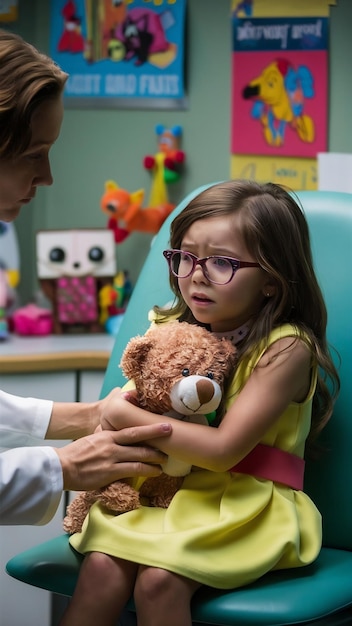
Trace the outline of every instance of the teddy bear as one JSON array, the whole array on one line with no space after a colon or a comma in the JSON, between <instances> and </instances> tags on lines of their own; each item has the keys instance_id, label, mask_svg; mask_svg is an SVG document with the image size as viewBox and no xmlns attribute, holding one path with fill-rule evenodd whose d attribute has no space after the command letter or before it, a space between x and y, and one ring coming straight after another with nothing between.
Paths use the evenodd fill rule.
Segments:
<instances>
[{"instance_id":1,"label":"teddy bear","mask_svg":"<svg viewBox=\"0 0 352 626\"><path fill-rule=\"evenodd\" d=\"M235 368L237 357L236 349L229 340L217 337L204 328L184 322L171 321L152 325L145 335L132 338L127 345L122 355L120 366L125 376L134 382L136 393L136 399L139 406L155 413L200 424L210 425L221 409L225 386ZM80 492L67 508L67 514L64 520L64 530L69 533L79 532L85 517L93 503L98 501L111 513L118 514L138 508L141 504L166 508L181 485L184 477L191 471L191 465L170 456L162 468L163 474L145 479L139 491L130 485L128 480L120 480L96 491Z\"/></svg>"}]
</instances>

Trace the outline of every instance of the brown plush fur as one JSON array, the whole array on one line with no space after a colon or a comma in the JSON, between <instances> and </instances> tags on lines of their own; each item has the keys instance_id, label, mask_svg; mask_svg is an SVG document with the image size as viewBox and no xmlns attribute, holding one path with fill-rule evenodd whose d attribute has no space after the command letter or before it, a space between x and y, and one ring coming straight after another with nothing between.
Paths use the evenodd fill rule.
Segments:
<instances>
[{"instance_id":1,"label":"brown plush fur","mask_svg":"<svg viewBox=\"0 0 352 626\"><path fill-rule=\"evenodd\" d=\"M164 414L171 410L170 392L174 384L182 379L185 368L192 374L208 377L210 372L223 391L225 383L233 371L236 361L236 351L230 341L219 339L203 328L183 322L174 321L164 324L154 325L144 336L131 339L122 355L121 366L126 377L134 381L137 393L137 399L140 406L155 413ZM106 487L96 491L78 494L68 508L64 523L64 531L71 533L80 531L85 517L94 502L99 501L109 511L117 514L138 508L140 503L167 508L173 496L182 483L183 478L163 475L145 480L139 493L125 481L118 481Z\"/></svg>"}]
</instances>

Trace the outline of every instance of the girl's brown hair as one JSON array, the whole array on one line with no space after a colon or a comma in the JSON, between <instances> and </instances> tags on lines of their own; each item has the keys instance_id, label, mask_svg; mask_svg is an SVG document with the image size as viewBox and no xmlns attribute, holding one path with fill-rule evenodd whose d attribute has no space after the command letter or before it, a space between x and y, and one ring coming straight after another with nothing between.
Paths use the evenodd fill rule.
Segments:
<instances>
[{"instance_id":1,"label":"girl's brown hair","mask_svg":"<svg viewBox=\"0 0 352 626\"><path fill-rule=\"evenodd\" d=\"M339 378L328 349L326 337L327 313L323 297L314 271L308 226L303 211L294 197L282 187L273 183L261 184L246 180L233 180L211 186L196 196L172 222L170 244L172 249L180 249L185 235L192 224L198 220L210 217L226 216L236 213L239 217L241 234L249 252L268 274L276 286L275 295L264 300L263 306L249 334L240 347L240 359L249 358L258 342L267 340L271 331L282 323L290 323L309 338L313 355L318 368L318 381L313 406L311 439L319 432L331 416L334 398L339 389ZM191 312L182 299L177 279L170 273L170 284L176 299L169 310L155 308L162 317L176 316L183 320L196 323ZM332 386L331 393L327 385L327 378Z\"/></svg>"},{"instance_id":2,"label":"girl's brown hair","mask_svg":"<svg viewBox=\"0 0 352 626\"><path fill-rule=\"evenodd\" d=\"M68 76L47 56L41 53L16 34L0 29L0 159L13 159L17 157L27 149L31 141L31 118L34 111L44 100L58 98L63 90Z\"/></svg>"}]
</instances>

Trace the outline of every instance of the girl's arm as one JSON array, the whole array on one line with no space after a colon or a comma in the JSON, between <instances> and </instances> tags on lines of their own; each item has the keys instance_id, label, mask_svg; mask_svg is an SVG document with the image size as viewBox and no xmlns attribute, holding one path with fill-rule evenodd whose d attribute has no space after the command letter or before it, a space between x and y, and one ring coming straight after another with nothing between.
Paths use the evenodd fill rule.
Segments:
<instances>
[{"instance_id":1,"label":"girl's arm","mask_svg":"<svg viewBox=\"0 0 352 626\"><path fill-rule=\"evenodd\" d=\"M291 402L302 402L309 391L311 375L311 353L306 344L300 340L292 341L291 336L275 342L266 352L260 360L243 389L227 412L218 428L213 428L187 423L148 412L126 401L122 395L117 395L111 400L115 403L113 412L110 406L109 414L119 416L112 420L105 412L102 422L103 429L120 428L125 426L150 424L168 420L172 423L173 428L171 436L165 441L150 441L149 444L158 447L164 452L188 463L214 471L225 471L235 465L251 451Z\"/></svg>"}]
</instances>

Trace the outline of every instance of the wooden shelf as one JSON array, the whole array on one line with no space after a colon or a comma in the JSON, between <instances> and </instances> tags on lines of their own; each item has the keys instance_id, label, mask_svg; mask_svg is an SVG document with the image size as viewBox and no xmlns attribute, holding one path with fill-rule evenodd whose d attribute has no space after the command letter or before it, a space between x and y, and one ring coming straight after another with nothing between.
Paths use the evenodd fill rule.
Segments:
<instances>
[{"instance_id":1,"label":"wooden shelf","mask_svg":"<svg viewBox=\"0 0 352 626\"><path fill-rule=\"evenodd\" d=\"M52 335L36 337L21 337L12 335L0 344L0 374L11 374L56 371L81 370L105 370L109 360L114 341L112 336L106 334L86 335Z\"/></svg>"}]
</instances>

